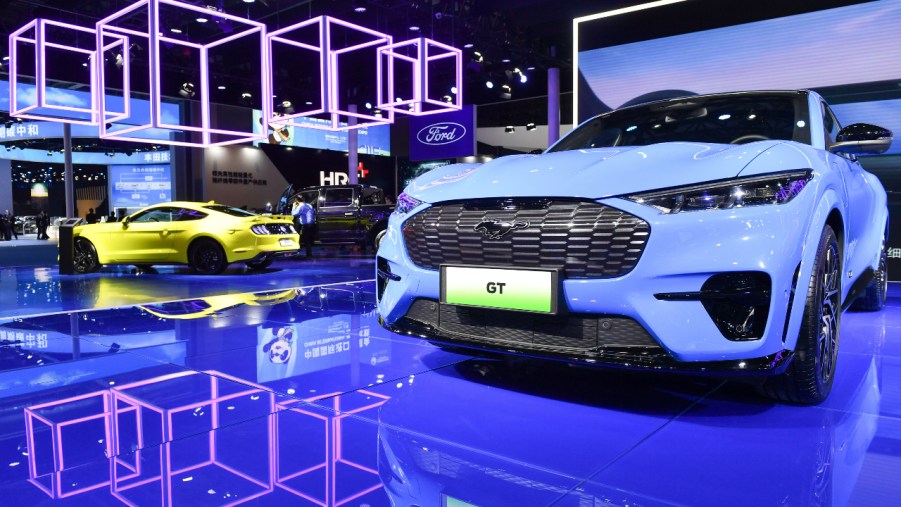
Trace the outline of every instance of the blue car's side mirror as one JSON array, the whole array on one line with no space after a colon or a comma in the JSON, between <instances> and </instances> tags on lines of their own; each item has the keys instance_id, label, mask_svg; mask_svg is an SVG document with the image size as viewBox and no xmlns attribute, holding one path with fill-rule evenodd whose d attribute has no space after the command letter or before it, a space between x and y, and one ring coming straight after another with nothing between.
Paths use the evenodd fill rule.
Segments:
<instances>
[{"instance_id":1,"label":"blue car's side mirror","mask_svg":"<svg viewBox=\"0 0 901 507\"><path fill-rule=\"evenodd\" d=\"M836 143L830 146L829 150L834 153L843 153L851 155L874 155L883 153L888 150L891 145L893 138L892 132L886 128L864 123L855 123L842 128L836 137Z\"/></svg>"}]
</instances>

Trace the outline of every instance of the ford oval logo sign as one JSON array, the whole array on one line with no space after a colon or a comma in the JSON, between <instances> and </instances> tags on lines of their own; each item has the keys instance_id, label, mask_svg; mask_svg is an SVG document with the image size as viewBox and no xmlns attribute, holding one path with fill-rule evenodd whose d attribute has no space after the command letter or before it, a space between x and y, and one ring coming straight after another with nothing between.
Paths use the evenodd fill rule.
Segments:
<instances>
[{"instance_id":1,"label":"ford oval logo sign","mask_svg":"<svg viewBox=\"0 0 901 507\"><path fill-rule=\"evenodd\" d=\"M466 133L466 129L463 125L453 122L440 122L428 126L420 130L417 134L417 138L420 143L433 146L444 145L452 143L464 137Z\"/></svg>"}]
</instances>

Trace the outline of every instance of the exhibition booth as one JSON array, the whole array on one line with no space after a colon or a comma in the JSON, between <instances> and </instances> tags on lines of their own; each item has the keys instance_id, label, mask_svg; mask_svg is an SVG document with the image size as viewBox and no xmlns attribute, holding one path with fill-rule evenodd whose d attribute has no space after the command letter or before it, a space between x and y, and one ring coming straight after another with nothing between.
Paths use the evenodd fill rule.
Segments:
<instances>
[{"instance_id":1,"label":"exhibition booth","mask_svg":"<svg viewBox=\"0 0 901 507\"><path fill-rule=\"evenodd\" d=\"M319 2L144 0L83 2L10 0L0 67L0 451L0 496L4 505L238 505L480 507L623 505L894 505L901 494L901 140L901 0L759 1L741 8L719 0L626 0L560 3L547 0L366 0Z\"/></svg>"}]
</instances>

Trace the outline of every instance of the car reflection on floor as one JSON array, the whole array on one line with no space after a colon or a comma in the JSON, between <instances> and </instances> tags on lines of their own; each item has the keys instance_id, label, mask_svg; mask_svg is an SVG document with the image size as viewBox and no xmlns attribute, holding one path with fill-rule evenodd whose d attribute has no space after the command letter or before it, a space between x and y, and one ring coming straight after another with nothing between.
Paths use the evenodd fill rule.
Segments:
<instances>
[{"instance_id":1,"label":"car reflection on floor","mask_svg":"<svg viewBox=\"0 0 901 507\"><path fill-rule=\"evenodd\" d=\"M442 350L414 337L393 335L377 325L374 282L341 282L272 289L246 294L224 293L132 306L0 320L0 465L0 494L9 505L226 505L386 505L454 506L721 505L724 498L740 505L887 505L900 496L901 426L901 300L894 285L887 310L876 315L846 314L836 387L828 401L814 408L775 404L757 398L749 387L711 378L661 376L577 367L533 359L480 358Z\"/></svg>"}]
</instances>

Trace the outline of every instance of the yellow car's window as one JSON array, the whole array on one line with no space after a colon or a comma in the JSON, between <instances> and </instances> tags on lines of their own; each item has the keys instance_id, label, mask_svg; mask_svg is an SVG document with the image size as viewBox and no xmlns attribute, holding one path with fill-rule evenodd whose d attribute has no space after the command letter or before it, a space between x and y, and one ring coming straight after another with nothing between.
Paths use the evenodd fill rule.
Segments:
<instances>
[{"instance_id":1,"label":"yellow car's window","mask_svg":"<svg viewBox=\"0 0 901 507\"><path fill-rule=\"evenodd\" d=\"M153 209L146 210L135 217L132 221L136 223L159 222L169 222L173 221L174 208L155 208Z\"/></svg>"}]
</instances>

